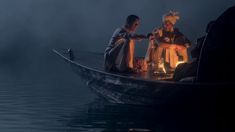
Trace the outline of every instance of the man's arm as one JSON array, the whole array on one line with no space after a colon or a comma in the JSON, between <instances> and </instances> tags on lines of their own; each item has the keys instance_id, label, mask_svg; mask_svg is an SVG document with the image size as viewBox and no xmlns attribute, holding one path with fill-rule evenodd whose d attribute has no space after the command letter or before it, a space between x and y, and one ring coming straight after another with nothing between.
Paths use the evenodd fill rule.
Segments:
<instances>
[{"instance_id":1,"label":"man's arm","mask_svg":"<svg viewBox=\"0 0 235 132\"><path fill-rule=\"evenodd\" d=\"M130 36L130 39L136 40L140 40L147 39L147 36L146 35L142 35L141 33L141 35L137 34L134 34Z\"/></svg>"},{"instance_id":2,"label":"man's arm","mask_svg":"<svg viewBox=\"0 0 235 132\"><path fill-rule=\"evenodd\" d=\"M124 30L119 30L117 31L116 31L115 35L114 35L117 40L122 39L127 39L140 40L147 39L147 36L146 35L138 34L131 34L127 32Z\"/></svg>"},{"instance_id":3,"label":"man's arm","mask_svg":"<svg viewBox=\"0 0 235 132\"><path fill-rule=\"evenodd\" d=\"M157 43L168 42L168 41L164 39L166 39L163 35L163 29L161 28L155 28L153 31L153 35L155 39L155 40Z\"/></svg>"}]
</instances>

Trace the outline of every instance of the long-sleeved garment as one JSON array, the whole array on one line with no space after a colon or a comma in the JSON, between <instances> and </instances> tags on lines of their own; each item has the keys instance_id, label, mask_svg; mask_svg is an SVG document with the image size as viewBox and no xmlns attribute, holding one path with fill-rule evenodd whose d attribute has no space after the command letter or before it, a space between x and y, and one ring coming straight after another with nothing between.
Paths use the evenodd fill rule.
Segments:
<instances>
[{"instance_id":1,"label":"long-sleeved garment","mask_svg":"<svg viewBox=\"0 0 235 132\"><path fill-rule=\"evenodd\" d=\"M132 34L128 33L124 28L120 28L116 29L111 38L107 47L105 51L104 58L104 66L106 71L119 71L121 72L126 70L129 68L133 68L134 52L134 40L130 38L132 38Z\"/></svg>"}]
</instances>

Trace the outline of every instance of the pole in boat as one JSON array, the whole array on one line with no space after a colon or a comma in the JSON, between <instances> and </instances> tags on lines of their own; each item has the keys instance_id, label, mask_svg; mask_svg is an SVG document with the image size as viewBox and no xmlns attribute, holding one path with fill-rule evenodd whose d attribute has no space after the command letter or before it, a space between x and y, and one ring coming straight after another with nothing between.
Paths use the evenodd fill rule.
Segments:
<instances>
[{"instance_id":1,"label":"pole in boat","mask_svg":"<svg viewBox=\"0 0 235 132\"><path fill-rule=\"evenodd\" d=\"M68 48L67 51L69 55L69 59L72 60L74 60L74 55L72 50L70 49L72 48Z\"/></svg>"}]
</instances>

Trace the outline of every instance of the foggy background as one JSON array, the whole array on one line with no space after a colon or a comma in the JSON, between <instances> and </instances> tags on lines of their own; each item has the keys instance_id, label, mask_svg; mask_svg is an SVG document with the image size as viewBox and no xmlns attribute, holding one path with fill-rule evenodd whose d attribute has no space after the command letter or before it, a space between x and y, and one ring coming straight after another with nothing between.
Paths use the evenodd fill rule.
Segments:
<instances>
[{"instance_id":1,"label":"foggy background","mask_svg":"<svg viewBox=\"0 0 235 132\"><path fill-rule=\"evenodd\" d=\"M59 75L59 71L68 70L66 69L54 68L61 64L61 62L51 51L52 48L65 48L70 47L81 50L88 51L103 52L114 30L124 24L126 16L130 14L135 14L141 17L141 23L137 32L140 33L146 34L150 32L156 27L161 26L162 15L170 10L178 11L180 14L180 19L176 25L191 41L194 45L195 39L204 35L206 26L208 22L215 19L228 8L235 5L235 0L0 0L0 66L1 72L8 71L12 73L11 77L20 78L23 76L29 76L33 74L42 73L50 74L55 73ZM143 56L146 51L147 41L144 41L136 45L136 55Z\"/></svg>"}]
</instances>

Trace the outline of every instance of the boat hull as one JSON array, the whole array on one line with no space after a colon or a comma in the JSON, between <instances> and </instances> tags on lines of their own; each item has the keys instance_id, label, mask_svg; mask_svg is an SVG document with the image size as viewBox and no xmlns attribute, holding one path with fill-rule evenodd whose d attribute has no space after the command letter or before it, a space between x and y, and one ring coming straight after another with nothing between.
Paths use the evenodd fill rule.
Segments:
<instances>
[{"instance_id":1,"label":"boat hull","mask_svg":"<svg viewBox=\"0 0 235 132\"><path fill-rule=\"evenodd\" d=\"M147 105L154 105L172 103L176 104L181 103L194 103L211 102L222 98L228 94L228 93L233 92L232 85L224 84L211 84L187 83L168 81L147 80L147 79L110 73L88 67L70 59L58 51L54 50L54 52L62 58L67 62L68 62L72 69L76 74L80 76L80 78L86 81L89 88L101 97L111 102L116 103L124 104Z\"/></svg>"}]
</instances>

